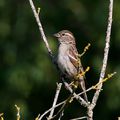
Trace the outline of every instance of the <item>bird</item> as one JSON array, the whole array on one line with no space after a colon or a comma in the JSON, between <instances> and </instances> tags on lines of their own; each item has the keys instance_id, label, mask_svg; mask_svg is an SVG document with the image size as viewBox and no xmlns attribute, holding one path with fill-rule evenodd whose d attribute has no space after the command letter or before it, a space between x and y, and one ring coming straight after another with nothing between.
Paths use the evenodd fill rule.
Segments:
<instances>
[{"instance_id":1,"label":"bird","mask_svg":"<svg viewBox=\"0 0 120 120\"><path fill-rule=\"evenodd\" d=\"M68 30L61 30L61 31L54 34L54 37L56 37L58 41L59 45L58 44L57 60L56 60L58 67L62 73L67 78L72 82L77 83L78 87L79 85L81 89L84 93L84 98L86 102L88 102L87 93L86 95L85 79L84 75L79 75L84 72L80 59L78 56L78 52L76 46L76 41L74 36L73 33ZM78 76L80 77L77 77Z\"/></svg>"}]
</instances>

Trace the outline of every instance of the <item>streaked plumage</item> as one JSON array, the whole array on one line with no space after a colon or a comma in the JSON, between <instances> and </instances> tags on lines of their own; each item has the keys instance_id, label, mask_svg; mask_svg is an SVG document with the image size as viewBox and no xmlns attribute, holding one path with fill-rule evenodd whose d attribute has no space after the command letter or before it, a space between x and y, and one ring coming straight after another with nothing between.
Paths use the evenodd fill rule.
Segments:
<instances>
[{"instance_id":1,"label":"streaked plumage","mask_svg":"<svg viewBox=\"0 0 120 120\"><path fill-rule=\"evenodd\" d=\"M59 42L58 54L57 59L58 66L62 72L62 73L66 75L66 77L70 79L70 80L74 80L75 79L75 75L76 77L79 73L83 72L83 68L80 61L80 65L78 62L78 52L76 48L76 45L74 36L70 31L66 30L63 30L59 32L55 34L54 33L55 38L56 36ZM81 87L83 91L85 91L85 87L84 76L81 76L78 81L79 81ZM84 96L87 102L87 96L85 92Z\"/></svg>"}]
</instances>

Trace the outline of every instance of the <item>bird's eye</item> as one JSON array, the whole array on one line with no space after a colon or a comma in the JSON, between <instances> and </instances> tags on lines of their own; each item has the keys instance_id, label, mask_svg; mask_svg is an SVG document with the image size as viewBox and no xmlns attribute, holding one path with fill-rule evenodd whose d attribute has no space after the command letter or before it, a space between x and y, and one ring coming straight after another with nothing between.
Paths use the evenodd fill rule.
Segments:
<instances>
[{"instance_id":1,"label":"bird's eye","mask_svg":"<svg viewBox=\"0 0 120 120\"><path fill-rule=\"evenodd\" d=\"M66 35L64 34L66 33L62 33L62 36Z\"/></svg>"}]
</instances>

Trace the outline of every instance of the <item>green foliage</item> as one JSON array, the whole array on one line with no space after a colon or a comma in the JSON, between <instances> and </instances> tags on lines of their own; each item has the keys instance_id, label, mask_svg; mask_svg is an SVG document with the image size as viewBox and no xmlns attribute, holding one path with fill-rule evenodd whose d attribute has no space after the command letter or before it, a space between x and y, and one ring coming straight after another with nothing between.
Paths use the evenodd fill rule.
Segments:
<instances>
[{"instance_id":1,"label":"green foliage","mask_svg":"<svg viewBox=\"0 0 120 120\"><path fill-rule=\"evenodd\" d=\"M38 28L28 1L20 0L22 1L10 0L0 0L0 53L0 82L1 80L0 89L0 113L4 112L9 120L15 118L15 112L13 107L16 103L20 107L25 119L31 119L35 118L38 114L49 108L52 104L56 82L59 80L59 76L47 53L47 51L41 38ZM98 82L98 78L102 64L103 52L107 22L108 12L108 1L86 0L62 0L58 1L52 0L42 0L40 1L34 1L36 6L41 8L40 12L40 16L43 26L51 47L54 53L56 53L57 45L57 41L53 38L52 34L60 30L64 29L68 29L73 32L76 38L77 45L78 49L81 53L86 45L91 42L91 47L87 52L82 58L82 62L84 67L90 66L91 68L90 72L87 73L87 87L93 85ZM109 56L109 60L107 69L107 73L111 73L116 71L118 74L105 84L103 88L104 90L100 96L95 112L96 116L95 119L99 120L103 119L108 120L114 119L119 116L120 106L119 102L120 98L120 86L119 88L120 80L119 82L120 76L120 62L119 64L120 59L119 55L120 43L120 0L114 1L113 23L111 41L111 47ZM79 108L77 107L74 113L70 107L70 112L74 114L70 118L79 115ZM63 100L66 94L64 90L61 94ZM70 116L65 116L65 119L69 119ZM89 97L92 98L91 94Z\"/></svg>"}]
</instances>

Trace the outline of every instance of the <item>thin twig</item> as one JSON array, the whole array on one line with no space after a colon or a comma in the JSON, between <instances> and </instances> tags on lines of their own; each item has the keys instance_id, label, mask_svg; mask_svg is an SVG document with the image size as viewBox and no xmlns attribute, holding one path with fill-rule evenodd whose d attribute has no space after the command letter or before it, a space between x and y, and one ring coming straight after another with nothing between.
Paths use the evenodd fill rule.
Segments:
<instances>
[{"instance_id":1,"label":"thin twig","mask_svg":"<svg viewBox=\"0 0 120 120\"><path fill-rule=\"evenodd\" d=\"M74 94L72 89L67 82L63 79L62 80L67 90L72 94L73 92L74 99L75 97L77 101L78 99L78 101L82 106L86 107L90 104L88 103L81 97L74 92Z\"/></svg>"},{"instance_id":2,"label":"thin twig","mask_svg":"<svg viewBox=\"0 0 120 120\"><path fill-rule=\"evenodd\" d=\"M40 120L53 109L60 106L60 105L64 104L65 101L64 101L60 103L53 107L52 107L43 113L39 118L39 120Z\"/></svg>"},{"instance_id":3,"label":"thin twig","mask_svg":"<svg viewBox=\"0 0 120 120\"><path fill-rule=\"evenodd\" d=\"M88 116L84 116L82 117L71 119L69 120L80 120L88 118L86 117Z\"/></svg>"},{"instance_id":4,"label":"thin twig","mask_svg":"<svg viewBox=\"0 0 120 120\"><path fill-rule=\"evenodd\" d=\"M52 118L52 117L54 113L55 108L58 98L62 85L62 83L57 84L59 83L57 83L56 93L54 99L52 107L53 109L52 108L49 116L48 119L51 118Z\"/></svg>"},{"instance_id":5,"label":"thin twig","mask_svg":"<svg viewBox=\"0 0 120 120\"><path fill-rule=\"evenodd\" d=\"M89 48L91 45L89 42L87 46L85 46L84 51L80 54L77 56L81 58L86 52Z\"/></svg>"},{"instance_id":6,"label":"thin twig","mask_svg":"<svg viewBox=\"0 0 120 120\"><path fill-rule=\"evenodd\" d=\"M64 110L63 110L60 115L58 119L58 120L62 120L61 119L64 115Z\"/></svg>"},{"instance_id":7,"label":"thin twig","mask_svg":"<svg viewBox=\"0 0 120 120\"><path fill-rule=\"evenodd\" d=\"M113 6L113 0L110 0L109 7L109 11L108 24L107 28L106 37L105 42L106 40L104 51L103 65L102 66L100 75L99 82L101 82L101 85L100 83L98 87L98 88L95 93L93 97L92 102L88 108L88 114L87 112L88 116L88 120L93 120L93 110L96 105L99 95L100 94L103 83L101 81L104 79L106 68L107 66L108 56L110 44L110 38L111 32L112 20Z\"/></svg>"},{"instance_id":8,"label":"thin twig","mask_svg":"<svg viewBox=\"0 0 120 120\"><path fill-rule=\"evenodd\" d=\"M40 33L41 33L41 36L49 53L50 57L53 58L53 55L48 43L46 36L45 36L43 28L41 22L39 18L39 14L36 10L34 4L32 0L29 0L30 5L32 10L34 14L34 16L38 25ZM40 12L40 11L39 10L39 12Z\"/></svg>"}]
</instances>

